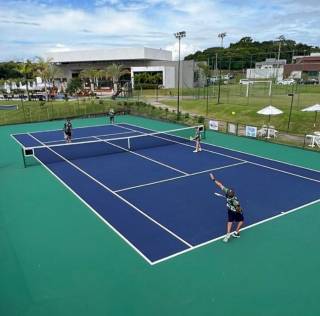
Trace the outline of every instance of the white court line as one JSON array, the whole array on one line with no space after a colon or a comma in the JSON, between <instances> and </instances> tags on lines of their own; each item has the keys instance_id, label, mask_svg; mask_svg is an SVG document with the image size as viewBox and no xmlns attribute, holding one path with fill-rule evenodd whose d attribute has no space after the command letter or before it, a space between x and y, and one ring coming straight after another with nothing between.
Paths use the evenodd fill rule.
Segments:
<instances>
[{"instance_id":1,"label":"white court line","mask_svg":"<svg viewBox=\"0 0 320 316\"><path fill-rule=\"evenodd\" d=\"M104 127L114 126L119 127L120 127L119 124L123 124L124 123L110 124L106 123L108 124L93 125L89 125L77 127L76 126L73 130L81 129L86 128ZM60 131L63 129L51 129L49 130L44 130L32 131L28 133L38 133L49 132ZM25 133L16 133L12 135L18 135L27 134L28 132L23 132ZM35 123L44 123L42 122L32 122ZM64 121L62 118L61 120L57 120L60 121Z\"/></svg>"},{"instance_id":2,"label":"white court line","mask_svg":"<svg viewBox=\"0 0 320 316\"><path fill-rule=\"evenodd\" d=\"M166 227L155 220L152 217L145 213L137 207L121 196L105 185L86 172L70 161L58 153L53 150L49 147L44 145L46 148L65 161L79 171L98 184L109 192L116 196L117 197L132 208L157 225L174 237L189 247L192 247L192 245L170 230ZM43 143L41 141L37 140L37 138L29 134L28 135L41 143Z\"/></svg>"},{"instance_id":3,"label":"white court line","mask_svg":"<svg viewBox=\"0 0 320 316\"><path fill-rule=\"evenodd\" d=\"M156 135L145 133L145 135L149 135L158 138L174 143L185 146L189 147L194 148L194 145L192 145L184 143L170 139ZM212 151L205 149L202 148L202 151L208 152L223 156L236 160L243 162L247 162L247 161L242 159L231 156L224 154ZM136 131L134 129L126 128L128 127L118 126L132 131ZM178 135L173 135L175 137L185 139L185 138L177 136ZM165 136L165 131L163 133ZM170 136L172 136L171 135L167 135ZM161 133L160 131L159 133Z\"/></svg>"},{"instance_id":4,"label":"white court line","mask_svg":"<svg viewBox=\"0 0 320 316\"><path fill-rule=\"evenodd\" d=\"M206 151L207 152L224 156L237 160L244 161L250 164L265 168L267 168L276 171L287 174L297 177L312 181L319 183L320 183L320 180L315 179L307 177L297 174L286 171L272 167L242 159L238 158L228 155L213 151L214 150L202 149L202 151ZM165 139L184 146L193 147L192 145L187 144L172 140L168 139L155 135L154 136L154 137L161 138ZM292 165L299 168L304 169L303 167ZM216 146L208 143L206 143L207 145L214 146ZM133 131L133 129L127 128L125 129L128 129ZM281 163L286 164L286 163L278 161ZM232 152L233 150L228 149ZM180 136L176 136L174 137L178 137ZM258 158L262 158L264 157L260 157ZM317 172L319 171L313 170Z\"/></svg>"},{"instance_id":5,"label":"white court line","mask_svg":"<svg viewBox=\"0 0 320 316\"><path fill-rule=\"evenodd\" d=\"M143 187L149 186L161 183L172 181L187 177L189 177L197 175L204 173L207 173L211 171L214 171L228 168L244 164L248 163L246 162L240 162L238 163L237 163L220 167L209 169L193 173L181 176L175 177L157 181L152 182L139 185L125 188L114 191L117 192L121 192L130 190L138 188Z\"/></svg>"},{"instance_id":6,"label":"white court line","mask_svg":"<svg viewBox=\"0 0 320 316\"><path fill-rule=\"evenodd\" d=\"M144 137L148 137L152 136L157 137L156 135L160 133L159 132L147 134L145 133L139 132L137 133L141 133L139 135L135 135L128 137L126 137L112 138L113 141L118 140L128 140L129 137L130 141L132 139ZM97 140L85 140L87 141L82 141L71 143L73 142L69 143L56 144L50 145L51 148L56 147L66 146L79 145L84 144L97 143ZM42 143L45 145L36 146L26 147L28 149L34 149L41 148L46 145L44 142L41 142ZM180 131L183 130L190 129L190 127L188 127L183 129L179 129L171 130L170 132ZM24 133L24 135L33 135L30 133ZM162 139L166 139L164 138L158 137L158 138ZM137 131L132 130L132 131L137 132ZM93 135L91 138L94 137ZM40 143L40 139L39 142Z\"/></svg>"},{"instance_id":7,"label":"white court line","mask_svg":"<svg viewBox=\"0 0 320 316\"><path fill-rule=\"evenodd\" d=\"M320 183L320 180L315 179L307 177L297 174L286 171L261 164L248 161L249 164L255 165L260 167L269 169L273 170L290 175L301 178L312 181L319 183Z\"/></svg>"},{"instance_id":8,"label":"white court line","mask_svg":"<svg viewBox=\"0 0 320 316\"><path fill-rule=\"evenodd\" d=\"M19 140L14 137L14 134L10 134L10 137L15 141L21 146L24 151L26 148Z\"/></svg>"},{"instance_id":9,"label":"white court line","mask_svg":"<svg viewBox=\"0 0 320 316\"><path fill-rule=\"evenodd\" d=\"M313 171L317 173L320 173L320 170L318 170L302 166L286 162L283 161L270 158L254 154L245 152L239 150L231 149L230 148L219 145L213 144L206 142L202 141L202 143L214 147L222 148L231 151L236 152L250 156L256 157L268 160L277 162L302 169ZM150 129L139 126L134 124L128 123L120 123L123 124L129 125L131 126L142 129L148 130L154 132L156 131L151 129ZM135 131L132 129L121 126L118 126L131 130Z\"/></svg>"},{"instance_id":10,"label":"white court line","mask_svg":"<svg viewBox=\"0 0 320 316\"><path fill-rule=\"evenodd\" d=\"M72 138L72 140L87 139L87 138L98 137L103 137L113 135L120 135L132 133L132 132L127 131L129 132L124 132L114 133L98 135L93 135L89 136L81 137ZM65 141L64 139L58 139L60 140L48 141L43 141L43 143L47 145L50 144ZM137 131L135 132L140 134L143 132ZM32 134L33 134L33 132L29 133ZM61 131L62 133L64 132L62 131Z\"/></svg>"},{"instance_id":11,"label":"white court line","mask_svg":"<svg viewBox=\"0 0 320 316\"><path fill-rule=\"evenodd\" d=\"M247 230L259 225L278 218L289 214L304 208L320 202L320 199L318 199L300 206L295 208L288 211L280 212L280 214L271 217L247 226L241 229L241 231ZM194 250L201 247L208 245L218 240L224 239L225 235L223 235L213 239L194 246L193 247L192 249L187 249L177 253L161 259L152 262L151 265L154 265L168 260Z\"/></svg>"},{"instance_id":12,"label":"white court line","mask_svg":"<svg viewBox=\"0 0 320 316\"><path fill-rule=\"evenodd\" d=\"M123 240L144 259L151 265L152 265L152 261L147 257L134 245L127 239L114 227L105 219L89 204L79 195L70 187L60 178L49 168L39 159L35 156L33 157L64 186L70 191L85 205L100 219L114 232Z\"/></svg>"},{"instance_id":13,"label":"white court line","mask_svg":"<svg viewBox=\"0 0 320 316\"><path fill-rule=\"evenodd\" d=\"M112 139L105 140L94 136L96 139L118 148L127 152L138 156L155 163L170 169L182 174L187 175L189 174L181 170L175 168L169 165L162 163L158 161L136 152L130 151L130 150L120 146L112 143ZM114 192L116 192L115 190Z\"/></svg>"},{"instance_id":14,"label":"white court line","mask_svg":"<svg viewBox=\"0 0 320 316\"><path fill-rule=\"evenodd\" d=\"M302 169L310 170L315 172L319 172L320 171L288 163L281 161L260 156L227 148L222 146L214 145L207 143L203 142L211 146L218 147L226 149L230 151L239 152L245 154L249 156L253 156L271 161L275 161L280 163L289 165ZM320 200L320 199L319 199L312 202L308 203L296 208L284 213L285 214L280 214L262 221L251 225L244 228L243 230L248 229L255 226L274 219L278 217L283 216L300 209L319 202ZM187 250L162 259L153 262L150 264L156 264L174 257L186 252L187 252L193 249L191 249ZM194 250L195 249L223 238L225 236L222 236L206 242L193 247ZM151 262L140 253L149 263ZM118 233L121 238L125 239L122 235ZM139 249L138 251L133 245L135 249L139 254ZM17 142L21 144L17 139L15 139ZM95 212L90 206L87 206L91 209ZM47 169L48 169L45 165L43 166ZM114 229L111 225L110 227L114 230ZM122 126L118 126L124 128L126 128ZM136 130L132 130L136 132L138 131ZM216 152L210 151L208 151L214 153ZM132 245L127 241L129 245ZM193 146L188 145L192 148ZM54 173L52 174L56 177ZM80 197L78 199L82 200ZM85 200L83 202L86 204ZM103 218L101 220L105 221ZM109 226L110 224L106 222ZM130 125L134 125L132 124L127 124ZM89 126L87 127L91 127L93 126ZM24 134L26 133L22 133L20 134ZM58 177L59 181L62 181L59 179ZM77 195L76 192L75 195ZM49 171L52 173L50 170ZM98 214L97 215L100 217Z\"/></svg>"}]
</instances>

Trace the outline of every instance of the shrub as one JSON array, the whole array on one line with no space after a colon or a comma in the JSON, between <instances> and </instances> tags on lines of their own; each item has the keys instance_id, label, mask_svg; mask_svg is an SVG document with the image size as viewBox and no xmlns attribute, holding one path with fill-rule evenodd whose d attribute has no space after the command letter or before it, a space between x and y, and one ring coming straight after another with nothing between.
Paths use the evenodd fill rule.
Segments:
<instances>
[{"instance_id":1,"label":"shrub","mask_svg":"<svg viewBox=\"0 0 320 316\"><path fill-rule=\"evenodd\" d=\"M199 116L198 119L198 123L203 124L205 120L205 118L203 116Z\"/></svg>"}]
</instances>

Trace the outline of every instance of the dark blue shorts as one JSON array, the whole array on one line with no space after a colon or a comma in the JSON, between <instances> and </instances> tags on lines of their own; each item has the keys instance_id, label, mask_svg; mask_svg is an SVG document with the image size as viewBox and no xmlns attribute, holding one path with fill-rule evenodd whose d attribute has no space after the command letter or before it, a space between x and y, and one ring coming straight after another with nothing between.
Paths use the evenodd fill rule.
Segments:
<instances>
[{"instance_id":1,"label":"dark blue shorts","mask_svg":"<svg viewBox=\"0 0 320 316\"><path fill-rule=\"evenodd\" d=\"M244 221L244 217L242 213L238 212L233 212L235 211L228 210L228 222L237 222Z\"/></svg>"}]
</instances>

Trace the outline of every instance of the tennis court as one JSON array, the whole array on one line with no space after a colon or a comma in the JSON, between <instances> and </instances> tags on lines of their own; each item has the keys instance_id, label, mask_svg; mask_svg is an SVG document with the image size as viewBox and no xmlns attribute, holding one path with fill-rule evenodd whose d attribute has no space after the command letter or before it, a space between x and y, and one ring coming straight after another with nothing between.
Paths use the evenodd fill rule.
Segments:
<instances>
[{"instance_id":1,"label":"tennis court","mask_svg":"<svg viewBox=\"0 0 320 316\"><path fill-rule=\"evenodd\" d=\"M25 154L30 154L75 195L110 228L149 263L153 265L176 257L213 242L222 238L225 233L226 214L225 207L225 200L209 178L210 171L227 186L233 187L237 193L245 212L246 229L320 202L320 172L314 169L270 159L208 143L203 143L201 153L193 153L194 142L189 139L194 133L194 128L178 128L160 132L127 123L121 123L114 125L100 125L75 128L73 134L73 144L65 144L62 130L39 131L12 135L22 147Z\"/></svg>"},{"instance_id":2,"label":"tennis court","mask_svg":"<svg viewBox=\"0 0 320 316\"><path fill-rule=\"evenodd\" d=\"M60 145L63 120L30 124L0 126L1 151L0 160L1 183L0 206L0 297L0 314L9 316L76 315L179 315L184 316L205 315L233 315L237 314L269 316L292 315L316 315L320 313L318 296L319 245L320 203L313 203L314 187L318 182L256 165L245 163L212 172L222 181L235 188L245 209L246 224L261 222L253 216L270 219L269 210L277 214L275 219L245 230L239 240L232 240L227 244L215 239L224 233L226 214L224 199L214 194L217 190L209 179L208 173L189 175L179 174L175 179L117 193L193 246L162 257L155 256L169 244L157 242L154 249L154 235L142 227L135 219L137 211L104 190L104 207L111 212L117 207L117 214L107 213L112 228L92 210L99 211L79 198L49 172L48 167L58 166L59 162L46 162L44 167L30 156L25 159L33 165L24 169L20 145L9 135L31 133L43 142L37 131L58 131L59 138L51 135L47 145ZM177 155L177 147L188 148L188 140L183 140L182 144L139 149L137 153L147 155L187 173L196 173L208 169L228 166L227 159L239 158L316 180L314 170L320 170L318 153L207 131L204 148L233 157L205 158L210 152L192 153L192 146L176 166L170 153ZM118 130L105 126L105 118L75 119L73 125L79 137L88 137L88 126L92 127L91 136L109 134L108 138L130 137L137 132L124 130L118 125L145 133L180 129L180 125L133 116L117 116ZM116 191L150 182L149 159L142 172L135 167L122 164L115 173L117 177L105 185ZM112 166L112 157L123 162L122 156L137 156L125 152L71 160L84 164L87 158L93 165L80 168L93 168L99 158ZM69 163L61 162L65 169L59 173L74 191L81 184L69 174ZM165 178L163 171L175 173L172 169L153 163L160 173L153 172L152 182L175 178ZM97 187L91 187L86 179L84 191L97 202ZM149 247L145 250L129 236L132 231ZM280 191L273 190L273 186L279 187L285 175L290 179ZM264 176L248 174L249 165ZM195 155L198 162L192 166L190 161ZM144 255L153 265L144 260L137 251ZM296 181L301 181L300 189L294 194L298 185ZM107 180L104 164L101 172ZM134 215L126 217L129 208ZM79 179L84 174L77 170ZM155 196L153 201L146 201L151 196ZM289 209L298 210L288 214ZM96 130L103 126L102 133ZM124 133L117 136L112 133ZM127 168L127 172L119 169Z\"/></svg>"}]
</instances>

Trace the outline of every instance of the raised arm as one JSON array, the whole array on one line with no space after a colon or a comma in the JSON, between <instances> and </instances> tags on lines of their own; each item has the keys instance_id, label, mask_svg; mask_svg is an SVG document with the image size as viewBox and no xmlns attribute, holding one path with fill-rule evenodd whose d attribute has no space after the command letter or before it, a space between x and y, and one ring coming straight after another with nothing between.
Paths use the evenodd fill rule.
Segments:
<instances>
[{"instance_id":1,"label":"raised arm","mask_svg":"<svg viewBox=\"0 0 320 316\"><path fill-rule=\"evenodd\" d=\"M213 174L211 173L210 172L210 177L221 190L225 189L224 188L223 184L217 180L215 178Z\"/></svg>"}]
</instances>

